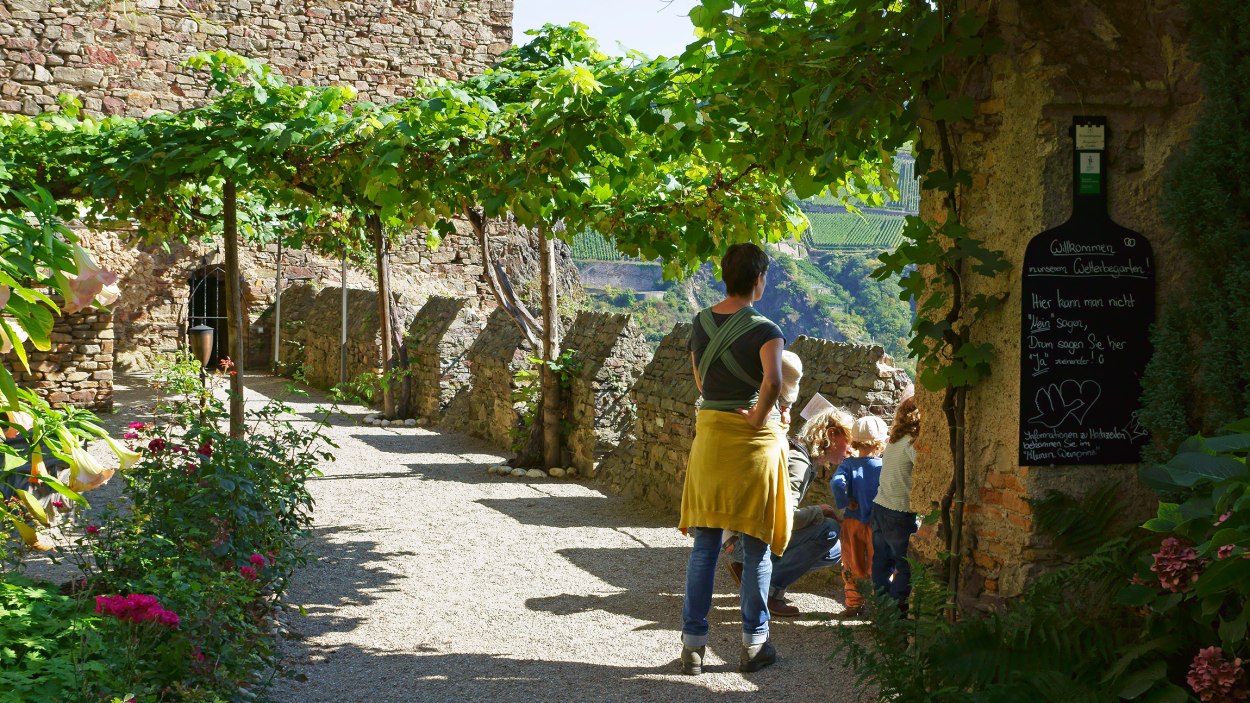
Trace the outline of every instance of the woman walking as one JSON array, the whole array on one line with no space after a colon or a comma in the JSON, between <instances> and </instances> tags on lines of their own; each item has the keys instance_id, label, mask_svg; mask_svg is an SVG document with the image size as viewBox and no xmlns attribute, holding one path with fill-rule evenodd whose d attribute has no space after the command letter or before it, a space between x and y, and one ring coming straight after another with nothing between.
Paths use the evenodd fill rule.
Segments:
<instances>
[{"instance_id":1,"label":"woman walking","mask_svg":"<svg viewBox=\"0 0 1250 703\"><path fill-rule=\"evenodd\" d=\"M753 243L730 246L720 264L727 298L696 316L690 344L695 381L703 397L684 485L680 527L693 533L695 543L689 560L683 610L682 671L693 676L702 673L715 570L724 530L739 532L744 559L740 597L743 622L743 645L739 671L754 672L775 662L776 653L768 638L770 617L767 602L772 566L768 551L781 555L789 539L793 520L787 501L788 481L784 419L776 407L782 384L781 354L786 340L778 327L751 307L766 289L767 255Z\"/></svg>"}]
</instances>

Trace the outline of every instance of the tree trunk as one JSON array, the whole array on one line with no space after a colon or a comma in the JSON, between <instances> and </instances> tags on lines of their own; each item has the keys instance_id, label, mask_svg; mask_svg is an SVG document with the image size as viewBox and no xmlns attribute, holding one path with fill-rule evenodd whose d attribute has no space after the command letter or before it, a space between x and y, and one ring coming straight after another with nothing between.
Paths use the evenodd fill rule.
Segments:
<instances>
[{"instance_id":1,"label":"tree trunk","mask_svg":"<svg viewBox=\"0 0 1250 703\"><path fill-rule=\"evenodd\" d=\"M405 330L399 307L392 302L389 306L390 310L390 328L393 347L393 365L399 377L394 387L397 393L395 400L398 413L405 418L412 416L411 399L411 390L412 386L411 377L409 373L409 359L406 345ZM389 264L387 268L389 277Z\"/></svg>"},{"instance_id":2,"label":"tree trunk","mask_svg":"<svg viewBox=\"0 0 1250 703\"><path fill-rule=\"evenodd\" d=\"M466 207L463 212L474 228L481 251L484 276L498 305L508 313L522 335L533 349L538 349L541 345L541 341L536 333L538 323L522 302L511 295L511 288L502 283L495 268L489 245L486 219L480 210Z\"/></svg>"},{"instance_id":3,"label":"tree trunk","mask_svg":"<svg viewBox=\"0 0 1250 703\"><path fill-rule=\"evenodd\" d=\"M243 382L244 360L244 340L245 328L242 304L241 275L239 264L236 185L228 179L223 186L223 205L224 211L223 230L225 254L229 325L231 329L229 355L233 364L230 377L230 410L229 435L233 437L241 436L244 431L244 387Z\"/></svg>"},{"instance_id":4,"label":"tree trunk","mask_svg":"<svg viewBox=\"0 0 1250 703\"><path fill-rule=\"evenodd\" d=\"M380 219L375 215L367 215L366 220L376 255L376 264L378 280L377 291L380 331L383 405L384 418L391 419L396 418L394 395L392 387L393 377L391 323L391 297L389 275L389 253L388 241L383 233Z\"/></svg>"},{"instance_id":5,"label":"tree trunk","mask_svg":"<svg viewBox=\"0 0 1250 703\"><path fill-rule=\"evenodd\" d=\"M555 266L555 244L541 228L538 232L540 242L543 336L542 352L543 364L541 377L542 381L542 399L543 451L546 468L561 466L562 453L560 425L561 415L561 391L558 375L550 368L550 364L559 354L559 322Z\"/></svg>"}]
</instances>

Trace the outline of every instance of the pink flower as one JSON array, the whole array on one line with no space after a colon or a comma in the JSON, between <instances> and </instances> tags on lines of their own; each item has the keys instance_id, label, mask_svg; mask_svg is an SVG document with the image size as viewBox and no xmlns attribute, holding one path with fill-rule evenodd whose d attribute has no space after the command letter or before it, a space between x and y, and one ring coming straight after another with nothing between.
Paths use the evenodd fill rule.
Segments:
<instances>
[{"instance_id":1,"label":"pink flower","mask_svg":"<svg viewBox=\"0 0 1250 703\"><path fill-rule=\"evenodd\" d=\"M1214 524L1216 526L1220 525L1226 521L1232 516L1233 512L1231 509L1223 514L1218 518Z\"/></svg>"},{"instance_id":2,"label":"pink flower","mask_svg":"<svg viewBox=\"0 0 1250 703\"><path fill-rule=\"evenodd\" d=\"M146 429L147 425L143 422L136 421L129 424L128 428L132 430L141 430Z\"/></svg>"},{"instance_id":3,"label":"pink flower","mask_svg":"<svg viewBox=\"0 0 1250 703\"><path fill-rule=\"evenodd\" d=\"M97 535L100 529L98 526L92 525L88 525L85 529L86 534L91 535Z\"/></svg>"},{"instance_id":4,"label":"pink flower","mask_svg":"<svg viewBox=\"0 0 1250 703\"><path fill-rule=\"evenodd\" d=\"M1235 546L1231 544L1227 545L1224 545L1218 548L1217 553L1217 559L1223 560L1232 556Z\"/></svg>"},{"instance_id":5,"label":"pink flower","mask_svg":"<svg viewBox=\"0 0 1250 703\"><path fill-rule=\"evenodd\" d=\"M159 437L150 440L148 447L152 452L159 452L165 450L166 446L165 440Z\"/></svg>"},{"instance_id":6,"label":"pink flower","mask_svg":"<svg viewBox=\"0 0 1250 703\"><path fill-rule=\"evenodd\" d=\"M1154 564L1150 569L1158 575L1161 587L1168 591L1179 593L1187 592L1198 579L1205 561L1199 558L1195 549L1185 546L1178 538L1170 537L1162 541L1160 552L1154 554Z\"/></svg>"},{"instance_id":7,"label":"pink flower","mask_svg":"<svg viewBox=\"0 0 1250 703\"><path fill-rule=\"evenodd\" d=\"M25 342L29 337L27 332L14 318L0 318L0 326L9 332L0 331L0 354L6 354L13 350L13 343L10 339L10 334L16 337L16 343L21 344Z\"/></svg>"},{"instance_id":8,"label":"pink flower","mask_svg":"<svg viewBox=\"0 0 1250 703\"><path fill-rule=\"evenodd\" d=\"M253 553L249 558L249 562L255 567L259 568L265 566L265 559L261 554Z\"/></svg>"},{"instance_id":9,"label":"pink flower","mask_svg":"<svg viewBox=\"0 0 1250 703\"><path fill-rule=\"evenodd\" d=\"M240 567L239 572L241 576L248 580L257 580L257 574L256 569L250 566Z\"/></svg>"},{"instance_id":10,"label":"pink flower","mask_svg":"<svg viewBox=\"0 0 1250 703\"><path fill-rule=\"evenodd\" d=\"M142 594L132 594L128 596L97 596L95 612L134 624L155 623L171 629L178 627L180 620L177 614L161 607L158 600L153 596Z\"/></svg>"},{"instance_id":11,"label":"pink flower","mask_svg":"<svg viewBox=\"0 0 1250 703\"><path fill-rule=\"evenodd\" d=\"M62 500L58 498L53 500L51 504L54 508L61 509L66 509L66 503Z\"/></svg>"},{"instance_id":12,"label":"pink flower","mask_svg":"<svg viewBox=\"0 0 1250 703\"><path fill-rule=\"evenodd\" d=\"M138 433L130 431L123 434L123 438L127 440L135 440L139 438Z\"/></svg>"},{"instance_id":13,"label":"pink flower","mask_svg":"<svg viewBox=\"0 0 1250 703\"><path fill-rule=\"evenodd\" d=\"M86 308L98 300L103 306L115 302L121 291L116 287L118 276L115 272L104 270L97 265L88 252L79 245L75 244L74 258L77 271L76 275L66 274L66 284L63 292L66 299L62 309L67 315Z\"/></svg>"},{"instance_id":14,"label":"pink flower","mask_svg":"<svg viewBox=\"0 0 1250 703\"><path fill-rule=\"evenodd\" d=\"M200 454L206 457L211 457L213 452L211 438L208 438L201 444L197 451Z\"/></svg>"},{"instance_id":15,"label":"pink flower","mask_svg":"<svg viewBox=\"0 0 1250 703\"><path fill-rule=\"evenodd\" d=\"M1233 703L1250 698L1250 689L1247 689L1241 658L1229 662L1221 648L1213 646L1199 651L1194 659L1186 679L1191 688L1204 703Z\"/></svg>"},{"instance_id":16,"label":"pink flower","mask_svg":"<svg viewBox=\"0 0 1250 703\"><path fill-rule=\"evenodd\" d=\"M206 660L205 656L198 646L193 646L190 653L190 657L197 663L202 663Z\"/></svg>"}]
</instances>

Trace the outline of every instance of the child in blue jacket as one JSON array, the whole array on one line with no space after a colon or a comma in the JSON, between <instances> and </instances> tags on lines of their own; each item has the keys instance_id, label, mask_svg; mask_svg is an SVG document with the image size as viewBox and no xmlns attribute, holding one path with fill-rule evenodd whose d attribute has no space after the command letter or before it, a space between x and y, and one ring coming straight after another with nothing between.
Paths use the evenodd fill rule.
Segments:
<instances>
[{"instance_id":1,"label":"child in blue jacket","mask_svg":"<svg viewBox=\"0 0 1250 703\"><path fill-rule=\"evenodd\" d=\"M871 577L872 553L872 534L869 524L874 500L878 491L882 466L881 455L888 436L888 429L884 421L874 415L857 419L852 425L850 445L856 456L846 458L840 464L831 481L831 487L836 506L844 511L841 540L846 599L844 617L855 617L862 614L864 598L858 587L859 581L868 581Z\"/></svg>"}]
</instances>

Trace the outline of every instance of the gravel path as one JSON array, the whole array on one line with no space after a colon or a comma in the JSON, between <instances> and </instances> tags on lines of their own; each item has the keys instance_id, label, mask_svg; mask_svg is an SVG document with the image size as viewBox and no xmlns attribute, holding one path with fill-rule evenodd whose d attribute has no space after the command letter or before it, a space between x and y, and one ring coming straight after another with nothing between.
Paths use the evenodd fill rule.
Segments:
<instances>
[{"instance_id":1,"label":"gravel path","mask_svg":"<svg viewBox=\"0 0 1250 703\"><path fill-rule=\"evenodd\" d=\"M825 615L773 623L773 638L782 660L771 668L745 677L735 670L741 640L736 590L723 570L718 579L709 656L711 672L696 678L678 674L681 595L689 543L673 526L675 521L631 501L603 494L591 484L559 480L498 478L485 471L503 457L474 438L419 429L374 428L358 424L366 409L356 407L336 420L329 433L340 447L336 459L311 486L317 502L311 562L293 581L290 602L304 605L307 615L290 614L286 658L308 681L279 683L273 694L278 702L593 701L854 701L850 673L831 659L833 625ZM833 613L841 606L824 594L794 592L790 599L807 613ZM254 376L248 385L261 395L282 395L282 381ZM293 400L300 412L312 412L318 397Z\"/></svg>"}]
</instances>

